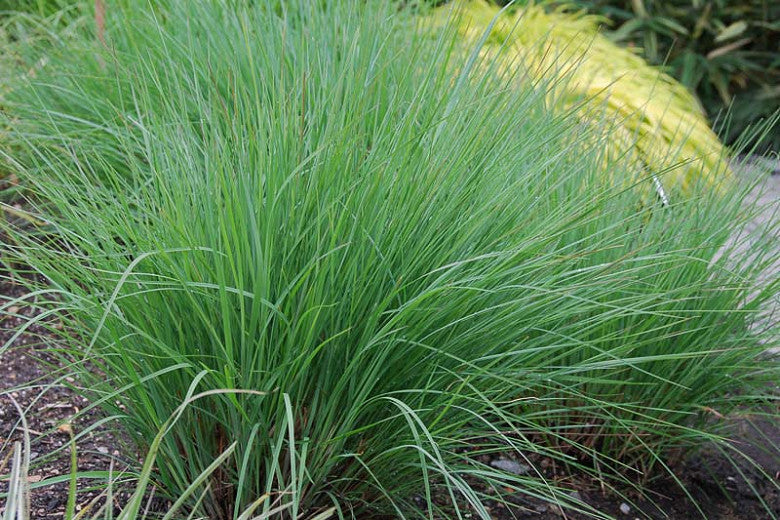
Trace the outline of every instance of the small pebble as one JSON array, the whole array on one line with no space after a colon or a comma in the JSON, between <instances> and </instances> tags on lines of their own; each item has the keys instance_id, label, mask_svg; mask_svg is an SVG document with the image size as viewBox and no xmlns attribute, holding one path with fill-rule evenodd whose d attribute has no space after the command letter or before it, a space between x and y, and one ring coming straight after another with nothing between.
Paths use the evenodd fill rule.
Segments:
<instances>
[{"instance_id":1,"label":"small pebble","mask_svg":"<svg viewBox=\"0 0 780 520\"><path fill-rule=\"evenodd\" d=\"M581 502L583 501L583 499L581 495L577 490L570 492L569 495L572 499L576 501Z\"/></svg>"},{"instance_id":2,"label":"small pebble","mask_svg":"<svg viewBox=\"0 0 780 520\"><path fill-rule=\"evenodd\" d=\"M517 475L521 475L529 472L531 468L528 465L522 464L510 459L501 458L490 462L490 465L495 468Z\"/></svg>"},{"instance_id":3,"label":"small pebble","mask_svg":"<svg viewBox=\"0 0 780 520\"><path fill-rule=\"evenodd\" d=\"M621 512L626 515L630 513L631 509L629 505L625 503L621 503L619 507Z\"/></svg>"},{"instance_id":4,"label":"small pebble","mask_svg":"<svg viewBox=\"0 0 780 520\"><path fill-rule=\"evenodd\" d=\"M549 504L548 507L548 512L557 516L561 516L565 517L564 509L560 506L555 504Z\"/></svg>"},{"instance_id":5,"label":"small pebble","mask_svg":"<svg viewBox=\"0 0 780 520\"><path fill-rule=\"evenodd\" d=\"M108 448L104 447L100 446L102 447L97 447L97 451L102 454L108 454L109 451Z\"/></svg>"}]
</instances>

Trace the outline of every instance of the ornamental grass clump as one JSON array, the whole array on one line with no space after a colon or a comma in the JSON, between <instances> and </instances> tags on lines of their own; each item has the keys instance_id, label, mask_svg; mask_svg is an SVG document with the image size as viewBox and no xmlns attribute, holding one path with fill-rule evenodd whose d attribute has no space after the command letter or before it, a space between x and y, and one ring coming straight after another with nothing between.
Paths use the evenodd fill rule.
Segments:
<instances>
[{"instance_id":1,"label":"ornamental grass clump","mask_svg":"<svg viewBox=\"0 0 780 520\"><path fill-rule=\"evenodd\" d=\"M30 61L43 49L50 62L8 95L6 116L14 118L1 159L23 184L28 218L5 222L4 266L33 292L2 306L34 305L41 312L32 320L58 334L88 396L118 422L140 449L154 454L143 473L178 506L210 518L239 518L243 510L277 518L490 516L489 501L536 496L603 518L571 495L565 484L545 478L536 463L544 458L599 477L607 487L636 485L664 470L670 451L719 439L709 409L725 415L734 406L759 403L776 371L761 355L778 337L751 328L763 303L777 294L777 283L757 285L768 254L759 248L737 263L728 237L744 223L738 192L718 193L692 181L689 196L649 206L643 191L653 180L634 160L605 153L613 125L585 125L573 114L548 108L549 85L506 76L474 48L465 56L456 31L426 32L409 12L376 2L241 2L231 11L207 0L133 5L106 13L105 44L89 32L65 46L26 47ZM489 465L482 456L498 453L516 458L530 468L513 474ZM619 174L634 181L628 188L604 181Z\"/></svg>"}]
</instances>

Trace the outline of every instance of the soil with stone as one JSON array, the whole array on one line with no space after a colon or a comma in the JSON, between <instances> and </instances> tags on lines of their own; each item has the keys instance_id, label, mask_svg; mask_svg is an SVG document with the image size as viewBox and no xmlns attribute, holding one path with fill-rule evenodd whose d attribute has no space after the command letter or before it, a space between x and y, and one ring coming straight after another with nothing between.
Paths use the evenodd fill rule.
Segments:
<instances>
[{"instance_id":1,"label":"soil with stone","mask_svg":"<svg viewBox=\"0 0 780 520\"><path fill-rule=\"evenodd\" d=\"M541 472L547 480L570 490L573 497L616 519L691 520L695 519L722 520L754 520L780 517L780 426L762 418L743 417L731 419L729 436L742 452L755 461L756 466L741 458L727 458L713 446L706 446L671 468L685 490L669 476L649 481L643 488L646 497L640 497L636 491L631 489L612 491L603 488L600 482L581 474L557 467L549 460L532 456L521 462L507 457L486 462L494 466L500 464L506 469L516 468L522 472ZM587 520L589 516L540 500L512 493L506 488L511 505L496 503L488 504L492 518L499 520Z\"/></svg>"},{"instance_id":2,"label":"soil with stone","mask_svg":"<svg viewBox=\"0 0 780 520\"><path fill-rule=\"evenodd\" d=\"M69 485L66 477L71 473L71 450L75 444L78 472L113 472L114 476L138 463L137 455L122 435L96 410L82 411L90 405L78 390L79 382L64 372L61 355L53 355L51 349L57 345L45 327L35 326L14 340L8 349L0 351L0 494L7 490L7 478L14 441L22 441L25 428L31 437L31 467L28 477L31 488L31 519L64 519ZM780 518L780 425L766 417L780 417L780 411L777 407L763 416L737 416L720 419L729 422L728 438L757 464L727 458L713 446L705 446L672 468L691 497L670 477L652 480L643 488L650 501L626 490L624 496L604 489L600 483L556 465L552 460L534 457L519 462L510 455L481 461L518 474L531 471L530 464L549 480L571 490L574 497L617 519L659 519L684 520L700 518L715 520L744 520ZM513 505L489 503L491 516L497 520L520 519L536 520L585 519L584 515L505 489ZM0 346L8 342L31 312L30 308L19 305L8 314L0 314ZM76 512L88 507L96 511L105 502L99 489L92 488L88 479L78 481ZM0 272L0 304L23 295L25 290L10 280L7 273ZM780 176L772 175L768 195L780 199ZM117 493L111 507L117 510L127 498L127 493ZM15 403L23 410L27 426L22 424ZM44 485L47 480L60 478L58 483ZM4 500L0 499L0 518L4 509ZM444 493L434 499L447 500Z\"/></svg>"}]
</instances>

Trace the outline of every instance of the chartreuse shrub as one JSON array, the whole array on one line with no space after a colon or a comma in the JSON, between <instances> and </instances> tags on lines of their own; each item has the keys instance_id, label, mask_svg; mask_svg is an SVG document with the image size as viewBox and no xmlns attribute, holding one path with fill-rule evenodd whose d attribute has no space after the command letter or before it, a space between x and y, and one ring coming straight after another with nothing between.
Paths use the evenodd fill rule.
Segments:
<instances>
[{"instance_id":1,"label":"chartreuse shrub","mask_svg":"<svg viewBox=\"0 0 780 520\"><path fill-rule=\"evenodd\" d=\"M620 64L627 65L624 55L633 54L632 63L640 56L645 62L663 70L695 95L698 101L686 110L698 110L699 101L707 117L728 144L736 146L748 136L760 150L769 151L780 149L780 127L775 125L764 135L754 130L764 121L772 120L780 109L780 61L777 50L777 41L780 36L780 3L757 0L743 2L684 0L548 0L541 2L530 2L526 0L488 0L491 5L503 6L511 4L532 14L519 22L528 38L552 25L559 27L550 31L549 38L559 44L566 31L579 30L583 39L598 41L597 48L613 42L627 50L609 52ZM590 58L611 70L611 61L598 53ZM452 4L467 3L471 0L452 0ZM594 38L598 25L602 36Z\"/></svg>"},{"instance_id":2,"label":"chartreuse shrub","mask_svg":"<svg viewBox=\"0 0 780 520\"><path fill-rule=\"evenodd\" d=\"M643 196L652 179L676 173L644 168L631 157L607 152L615 131L613 120L597 125L550 105L555 85L507 74L502 62L465 48L455 30L422 28L412 13L381 2L246 2L230 8L205 0L119 7L108 12L104 44L87 32L67 45L20 48L30 61L45 50L49 64L9 93L6 117L14 117L3 162L26 186L28 218L4 224L3 262L17 276L29 269L30 296L1 306L29 304L60 339L91 400L116 418L141 451L151 451L138 488L150 483L180 506L211 518L237 518L248 509L272 518L489 516L487 497L537 496L600 516L534 468L519 476L488 466L479 455L501 452L531 463L543 456L599 477L607 486L636 485L664 469L668 452L718 439L708 409L725 415L734 406L759 402L776 370L760 354L778 338L755 327L761 305L777 294L777 284L757 285L769 254L759 246L739 261L727 237L741 228L740 192L719 192L691 179L688 194L661 206ZM616 177L633 180L630 186L605 181Z\"/></svg>"},{"instance_id":3,"label":"chartreuse shrub","mask_svg":"<svg viewBox=\"0 0 780 520\"><path fill-rule=\"evenodd\" d=\"M705 178L715 187L731 172L723 165L724 153L721 143L711 129L696 98L682 85L656 67L650 65L634 52L620 47L598 32L601 18L561 8L551 11L549 7L532 3L519 3L501 10L493 3L486 0L468 0L442 5L433 13L430 23L436 26L454 18L461 35L477 42L487 30L490 34L481 52L503 63L500 67L514 71L520 81L534 80L560 83L550 94L564 110L577 110L581 119L600 126L606 114L617 122L609 148L614 155L630 155L650 169L659 170L676 165L674 173L666 178L670 186L659 187L659 192L686 190L694 179ZM583 98L593 101L582 106Z\"/></svg>"}]
</instances>

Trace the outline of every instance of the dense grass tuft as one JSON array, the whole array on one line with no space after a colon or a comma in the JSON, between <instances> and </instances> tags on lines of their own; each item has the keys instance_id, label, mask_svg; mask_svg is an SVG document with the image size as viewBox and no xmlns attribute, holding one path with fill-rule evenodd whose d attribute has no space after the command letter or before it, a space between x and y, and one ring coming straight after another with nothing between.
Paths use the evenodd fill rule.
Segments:
<instances>
[{"instance_id":1,"label":"dense grass tuft","mask_svg":"<svg viewBox=\"0 0 780 520\"><path fill-rule=\"evenodd\" d=\"M109 11L104 44L88 33L65 46L47 45L49 64L7 95L4 163L24 184L30 218L4 223L3 263L14 272L31 269L44 279L27 302L57 316L92 401L109 410L140 447L155 449L153 479L161 491L212 518L234 518L253 503L268 515L291 518L331 511L348 516L452 517L469 509L486 519L485 492L515 492L572 504L571 495L534 471L513 476L478 461L476 455L508 450L526 461L542 455L599 475L608 485L637 482L661 467L668 451L718 437L699 429L717 411L760 400L763 382L778 374L760 355L777 337L754 329L762 303L777 294L777 282L758 288L757 279L768 259L765 250L736 262L726 239L745 222L739 211L741 193L696 189L666 206L648 207L642 194L652 181L637 164L604 155L611 125L582 125L572 114L549 110L546 85L491 74L491 63L460 62L461 50L451 31L426 35L407 11L366 2L255 2L227 10L206 0ZM198 501L187 488L205 474L208 490ZM606 179L635 178L635 188L613 187Z\"/></svg>"}]
</instances>

